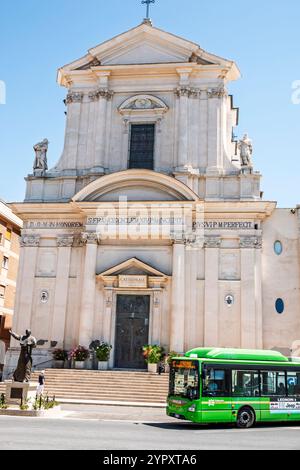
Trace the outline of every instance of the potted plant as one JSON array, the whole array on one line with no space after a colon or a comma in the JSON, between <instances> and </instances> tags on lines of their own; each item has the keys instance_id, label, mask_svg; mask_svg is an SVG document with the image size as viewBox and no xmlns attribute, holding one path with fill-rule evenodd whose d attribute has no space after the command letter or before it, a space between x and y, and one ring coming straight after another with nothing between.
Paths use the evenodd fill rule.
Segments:
<instances>
[{"instance_id":1,"label":"potted plant","mask_svg":"<svg viewBox=\"0 0 300 470\"><path fill-rule=\"evenodd\" d=\"M98 363L98 370L108 370L110 354L112 349L112 346L105 342L100 342L95 349L96 359L97 357Z\"/></svg>"},{"instance_id":2,"label":"potted plant","mask_svg":"<svg viewBox=\"0 0 300 470\"><path fill-rule=\"evenodd\" d=\"M68 352L62 349L57 349L53 351L53 368L58 369L63 369L65 361L68 360Z\"/></svg>"},{"instance_id":3,"label":"potted plant","mask_svg":"<svg viewBox=\"0 0 300 470\"><path fill-rule=\"evenodd\" d=\"M177 352L173 351L172 351L170 352L169 352L165 359L165 372L168 373L170 372L170 367L172 363L174 357L176 357L180 356Z\"/></svg>"},{"instance_id":4,"label":"potted plant","mask_svg":"<svg viewBox=\"0 0 300 470\"><path fill-rule=\"evenodd\" d=\"M158 364L160 363L163 358L164 354L164 350L165 349L160 346L156 345L147 345L143 347L143 355L147 364L148 364L148 372L153 373L157 373Z\"/></svg>"},{"instance_id":5,"label":"potted plant","mask_svg":"<svg viewBox=\"0 0 300 470\"><path fill-rule=\"evenodd\" d=\"M84 369L85 363L86 360L89 359L90 354L89 350L84 347L79 345L71 351L70 351L69 355L69 359L73 361L75 365L75 369Z\"/></svg>"}]
</instances>

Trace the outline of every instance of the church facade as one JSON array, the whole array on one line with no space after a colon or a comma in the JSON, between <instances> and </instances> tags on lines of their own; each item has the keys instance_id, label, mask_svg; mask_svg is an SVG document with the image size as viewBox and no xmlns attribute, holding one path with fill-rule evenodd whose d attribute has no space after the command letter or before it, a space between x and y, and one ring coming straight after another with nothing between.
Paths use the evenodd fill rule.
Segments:
<instances>
[{"instance_id":1,"label":"church facade","mask_svg":"<svg viewBox=\"0 0 300 470\"><path fill-rule=\"evenodd\" d=\"M67 117L64 150L56 166L49 170L46 161L48 141L37 144L33 175L28 175L25 202L13 204L14 211L24 222L14 323L14 329L20 333L29 327L42 345L38 350L39 360L50 360L52 348L70 349L79 344L87 347L95 339L105 340L113 346L110 368L145 368L140 349L146 344L160 344L168 351L180 352L199 346L295 349L300 338L300 209L276 209L276 202L264 200L261 190L261 174L253 168L251 141L247 135L238 142L233 138L233 130L238 124L238 112L227 89L229 83L240 78L240 71L235 63L204 51L197 44L158 29L146 20L140 25L92 49L82 58L61 68L58 73L58 83L67 89L66 101ZM7 359L8 369L15 361L17 344L13 343Z\"/></svg>"}]
</instances>

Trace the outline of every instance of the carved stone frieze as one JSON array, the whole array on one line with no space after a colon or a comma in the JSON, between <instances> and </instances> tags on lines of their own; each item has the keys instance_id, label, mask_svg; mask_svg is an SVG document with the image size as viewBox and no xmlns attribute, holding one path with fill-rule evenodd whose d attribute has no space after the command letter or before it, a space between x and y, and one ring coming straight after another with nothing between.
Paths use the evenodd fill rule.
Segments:
<instances>
[{"instance_id":1,"label":"carved stone frieze","mask_svg":"<svg viewBox=\"0 0 300 470\"><path fill-rule=\"evenodd\" d=\"M39 246L40 238L41 238L40 235L23 235L21 238L20 243L21 247L37 247Z\"/></svg>"}]
</instances>

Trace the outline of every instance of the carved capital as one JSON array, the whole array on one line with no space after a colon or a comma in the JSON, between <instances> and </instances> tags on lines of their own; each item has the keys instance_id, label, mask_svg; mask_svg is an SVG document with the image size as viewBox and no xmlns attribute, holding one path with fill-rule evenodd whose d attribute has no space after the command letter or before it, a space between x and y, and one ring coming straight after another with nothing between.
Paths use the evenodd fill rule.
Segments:
<instances>
[{"instance_id":1,"label":"carved capital","mask_svg":"<svg viewBox=\"0 0 300 470\"><path fill-rule=\"evenodd\" d=\"M40 238L41 238L40 235L23 235L21 238L20 243L21 247L37 247L39 246Z\"/></svg>"},{"instance_id":2,"label":"carved capital","mask_svg":"<svg viewBox=\"0 0 300 470\"><path fill-rule=\"evenodd\" d=\"M247 249L245 248L252 249L261 249L262 247L262 237L258 236L241 236L240 239L240 247L243 249Z\"/></svg>"},{"instance_id":3,"label":"carved capital","mask_svg":"<svg viewBox=\"0 0 300 470\"><path fill-rule=\"evenodd\" d=\"M207 236L206 238L205 236L204 247L207 248L219 248L221 244L221 237L217 236Z\"/></svg>"},{"instance_id":4,"label":"carved capital","mask_svg":"<svg viewBox=\"0 0 300 470\"><path fill-rule=\"evenodd\" d=\"M100 88L100 89L90 92L89 95L88 95L91 101L96 101L102 98L109 100L111 100L114 94L114 92L113 91L106 88Z\"/></svg>"},{"instance_id":5,"label":"carved capital","mask_svg":"<svg viewBox=\"0 0 300 470\"><path fill-rule=\"evenodd\" d=\"M81 239L83 244L98 244L99 240L100 240L100 236L98 233L92 232L85 232L81 234Z\"/></svg>"},{"instance_id":6,"label":"carved capital","mask_svg":"<svg viewBox=\"0 0 300 470\"><path fill-rule=\"evenodd\" d=\"M209 90L208 91L207 96L208 94L208 98L212 99L215 98L220 99L228 96L228 93L225 87L220 87L222 88L213 88Z\"/></svg>"},{"instance_id":7,"label":"carved capital","mask_svg":"<svg viewBox=\"0 0 300 470\"><path fill-rule=\"evenodd\" d=\"M179 98L182 97L188 97L190 96L191 88L189 87L179 87L174 90L175 95Z\"/></svg>"},{"instance_id":8,"label":"carved capital","mask_svg":"<svg viewBox=\"0 0 300 470\"><path fill-rule=\"evenodd\" d=\"M74 241L74 237L73 236L63 235L59 235L57 238L57 246L60 247L72 247Z\"/></svg>"},{"instance_id":9,"label":"carved capital","mask_svg":"<svg viewBox=\"0 0 300 470\"><path fill-rule=\"evenodd\" d=\"M199 98L201 94L201 90L197 88L187 87L179 87L174 90L175 95L179 98L182 96L185 96L189 98Z\"/></svg>"},{"instance_id":10,"label":"carved capital","mask_svg":"<svg viewBox=\"0 0 300 470\"><path fill-rule=\"evenodd\" d=\"M81 103L83 99L84 95L82 92L69 92L66 98L65 102L66 104L77 103Z\"/></svg>"}]
</instances>

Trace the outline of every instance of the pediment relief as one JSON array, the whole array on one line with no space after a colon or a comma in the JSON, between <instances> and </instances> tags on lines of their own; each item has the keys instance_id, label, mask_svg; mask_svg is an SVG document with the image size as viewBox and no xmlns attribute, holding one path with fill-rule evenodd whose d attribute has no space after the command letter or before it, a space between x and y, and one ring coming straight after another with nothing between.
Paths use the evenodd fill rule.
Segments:
<instances>
[{"instance_id":1,"label":"pediment relief","mask_svg":"<svg viewBox=\"0 0 300 470\"><path fill-rule=\"evenodd\" d=\"M119 111L121 114L125 114L129 111L133 111L140 112L152 110L154 111L157 110L161 112L167 112L169 108L162 100L152 95L137 95L128 99L119 107Z\"/></svg>"}]
</instances>

